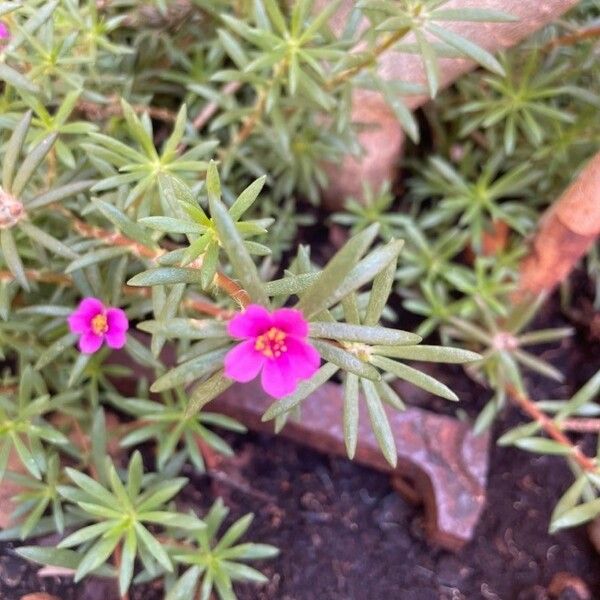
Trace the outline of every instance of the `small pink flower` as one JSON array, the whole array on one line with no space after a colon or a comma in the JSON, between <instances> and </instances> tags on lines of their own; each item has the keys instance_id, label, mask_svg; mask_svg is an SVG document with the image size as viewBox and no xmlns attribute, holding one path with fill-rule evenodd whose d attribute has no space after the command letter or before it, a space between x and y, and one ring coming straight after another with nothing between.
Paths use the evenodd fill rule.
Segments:
<instances>
[{"instance_id":1,"label":"small pink flower","mask_svg":"<svg viewBox=\"0 0 600 600\"><path fill-rule=\"evenodd\" d=\"M255 378L262 369L261 383L264 391L276 398L281 398L294 392L299 381L310 378L320 366L320 354L307 342L308 324L299 310L283 308L270 313L264 307L257 305L249 305L244 312L234 317L228 324L228 332L232 337L244 339L225 356L225 376L239 382L247 382Z\"/></svg>"},{"instance_id":2,"label":"small pink flower","mask_svg":"<svg viewBox=\"0 0 600 600\"><path fill-rule=\"evenodd\" d=\"M5 22L1 21L0 22L0 43L10 38L10 30Z\"/></svg>"},{"instance_id":3,"label":"small pink flower","mask_svg":"<svg viewBox=\"0 0 600 600\"><path fill-rule=\"evenodd\" d=\"M111 348L118 349L124 347L126 340L126 332L130 326L124 311L119 308L106 308L98 298L89 297L82 300L78 307L68 318L69 327L72 333L80 334L79 347L84 354L92 354L99 349L104 341Z\"/></svg>"}]
</instances>

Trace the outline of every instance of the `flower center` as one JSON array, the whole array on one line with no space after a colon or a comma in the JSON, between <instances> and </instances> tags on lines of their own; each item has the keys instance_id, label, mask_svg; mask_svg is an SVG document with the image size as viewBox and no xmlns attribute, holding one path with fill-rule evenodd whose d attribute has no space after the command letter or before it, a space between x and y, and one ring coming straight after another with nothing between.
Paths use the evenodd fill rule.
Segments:
<instances>
[{"instance_id":1,"label":"flower center","mask_svg":"<svg viewBox=\"0 0 600 600\"><path fill-rule=\"evenodd\" d=\"M495 334L492 340L492 345L495 350L502 351L511 351L517 349L519 346L519 340L514 336L510 333L501 331Z\"/></svg>"},{"instance_id":2,"label":"flower center","mask_svg":"<svg viewBox=\"0 0 600 600\"><path fill-rule=\"evenodd\" d=\"M267 332L257 337L254 348L268 358L278 358L287 351L287 346L285 345L286 333L272 326Z\"/></svg>"},{"instance_id":3,"label":"flower center","mask_svg":"<svg viewBox=\"0 0 600 600\"><path fill-rule=\"evenodd\" d=\"M108 330L108 326L106 316L103 314L98 314L92 319L91 324L92 330L96 335L100 335L104 334Z\"/></svg>"},{"instance_id":4,"label":"flower center","mask_svg":"<svg viewBox=\"0 0 600 600\"><path fill-rule=\"evenodd\" d=\"M0 229L9 229L18 223L21 219L25 217L25 212L23 204L21 202L5 192L0 187Z\"/></svg>"}]
</instances>

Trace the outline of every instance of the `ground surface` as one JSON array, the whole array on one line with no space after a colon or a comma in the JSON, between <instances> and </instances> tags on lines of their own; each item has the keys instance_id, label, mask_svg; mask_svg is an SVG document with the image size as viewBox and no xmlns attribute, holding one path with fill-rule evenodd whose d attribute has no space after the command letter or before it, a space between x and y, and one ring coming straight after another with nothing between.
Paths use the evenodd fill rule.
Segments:
<instances>
[{"instance_id":1,"label":"ground surface","mask_svg":"<svg viewBox=\"0 0 600 600\"><path fill-rule=\"evenodd\" d=\"M580 593L587 591L590 598L600 598L600 557L589 541L585 527L550 536L546 529L553 505L569 483L569 472L561 458L539 457L513 449L492 447L487 506L473 541L458 555L431 548L423 538L420 509L409 504L390 488L387 477L341 459L324 456L278 438L254 434L232 438L238 452L235 462L219 466L237 481L235 486L192 473L184 501L196 507L208 507L215 495L222 495L231 509L232 519L252 510L257 514L248 537L255 541L271 543L283 549L279 559L262 565L271 582L264 588L238 587L238 598L246 600L274 599L281 600L434 600L440 598L451 600L542 600L550 597L549 587L558 572L565 572L578 579ZM36 569L16 558L9 545L0 546L0 600L18 600L26 593L45 591L63 600L112 600L110 588L98 581L75 587L58 578L37 578ZM582 324L576 336L555 350L542 352L543 357L560 366L567 376L567 383L560 386L537 379L528 382L532 397L567 397L600 367L600 345L589 337L589 328ZM473 415L486 399L486 392L468 381L459 369L450 372L451 385L458 391L466 411ZM540 316L540 325L565 324L554 301ZM511 408L495 428L495 437L519 420L518 411ZM131 599L158 600L163 593L148 588L131 593ZM557 596L562 600L585 598L570 590ZM449 410L448 404L433 405L435 409Z\"/></svg>"}]
</instances>

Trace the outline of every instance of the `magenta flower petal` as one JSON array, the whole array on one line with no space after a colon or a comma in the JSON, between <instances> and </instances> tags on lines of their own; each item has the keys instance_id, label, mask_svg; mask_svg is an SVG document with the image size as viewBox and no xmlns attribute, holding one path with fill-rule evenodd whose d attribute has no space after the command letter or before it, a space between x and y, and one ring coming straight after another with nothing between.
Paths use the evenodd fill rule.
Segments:
<instances>
[{"instance_id":1,"label":"magenta flower petal","mask_svg":"<svg viewBox=\"0 0 600 600\"><path fill-rule=\"evenodd\" d=\"M249 305L244 312L238 315L229 322L228 329L231 337L246 339L229 351L225 358L225 375L234 381L247 382L254 378L262 369L261 382L263 389L270 395L276 398L282 398L290 394L296 389L298 382L312 376L320 366L320 354L307 341L309 330L308 324L301 311L293 309L278 309L271 314L264 307L257 305Z\"/></svg>"},{"instance_id":2,"label":"magenta flower petal","mask_svg":"<svg viewBox=\"0 0 600 600\"><path fill-rule=\"evenodd\" d=\"M70 315L67 320L71 332L77 334L82 334L88 331L90 327L90 319L84 316L79 313L75 312Z\"/></svg>"},{"instance_id":3,"label":"magenta flower petal","mask_svg":"<svg viewBox=\"0 0 600 600\"><path fill-rule=\"evenodd\" d=\"M104 339L109 347L115 349L119 349L126 345L126 330L113 330L109 329L104 335Z\"/></svg>"},{"instance_id":4,"label":"magenta flower petal","mask_svg":"<svg viewBox=\"0 0 600 600\"><path fill-rule=\"evenodd\" d=\"M263 333L271 326L272 322L271 316L265 308L259 305L249 305L244 312L233 318L228 324L228 331L231 336L237 338L253 338Z\"/></svg>"},{"instance_id":5,"label":"magenta flower petal","mask_svg":"<svg viewBox=\"0 0 600 600\"><path fill-rule=\"evenodd\" d=\"M264 365L261 378L261 383L265 392L278 399L282 398L294 392L298 383L297 379L290 376L289 369L289 359L285 358L276 360L267 360Z\"/></svg>"},{"instance_id":6,"label":"magenta flower petal","mask_svg":"<svg viewBox=\"0 0 600 600\"><path fill-rule=\"evenodd\" d=\"M118 308L109 308L106 312L106 316L108 328L107 337L109 333L116 332L124 332L128 330L129 326L129 322L125 313L122 309Z\"/></svg>"},{"instance_id":7,"label":"magenta flower petal","mask_svg":"<svg viewBox=\"0 0 600 600\"><path fill-rule=\"evenodd\" d=\"M91 296L82 300L78 307L67 319L71 332L80 334L79 347L82 352L88 354L96 352L105 340L109 347L116 349L122 348L126 342L126 332L129 327L129 322L123 310L119 308L106 308L100 300Z\"/></svg>"},{"instance_id":8,"label":"magenta flower petal","mask_svg":"<svg viewBox=\"0 0 600 600\"><path fill-rule=\"evenodd\" d=\"M286 354L289 359L289 372L292 377L298 379L307 379L313 376L320 366L321 359L319 354L313 346L301 339L290 336L286 339L287 352Z\"/></svg>"},{"instance_id":9,"label":"magenta flower petal","mask_svg":"<svg viewBox=\"0 0 600 600\"><path fill-rule=\"evenodd\" d=\"M97 314L103 312L105 309L104 305L99 299L92 297L85 297L80 303L78 307L77 312L87 315L91 319Z\"/></svg>"},{"instance_id":10,"label":"magenta flower petal","mask_svg":"<svg viewBox=\"0 0 600 600\"><path fill-rule=\"evenodd\" d=\"M81 335L79 342L79 347L82 353L87 354L91 354L96 352L101 346L103 342L103 336L97 335L91 331L87 331Z\"/></svg>"},{"instance_id":11,"label":"magenta flower petal","mask_svg":"<svg viewBox=\"0 0 600 600\"><path fill-rule=\"evenodd\" d=\"M90 324L93 318L104 311L104 306L101 301L95 298L85 298L80 303L78 307L68 318L68 322L71 332L80 334L84 333L90 329Z\"/></svg>"},{"instance_id":12,"label":"magenta flower petal","mask_svg":"<svg viewBox=\"0 0 600 600\"><path fill-rule=\"evenodd\" d=\"M251 339L240 343L227 353L224 363L226 376L238 382L246 382L250 381L256 377L266 360L265 356L254 349L255 342Z\"/></svg>"},{"instance_id":13,"label":"magenta flower petal","mask_svg":"<svg viewBox=\"0 0 600 600\"><path fill-rule=\"evenodd\" d=\"M273 326L287 333L287 334L302 337L306 337L308 334L308 324L299 310L286 308L275 310L272 317Z\"/></svg>"},{"instance_id":14,"label":"magenta flower petal","mask_svg":"<svg viewBox=\"0 0 600 600\"><path fill-rule=\"evenodd\" d=\"M5 22L0 21L0 40L8 40L10 37L10 30Z\"/></svg>"}]
</instances>

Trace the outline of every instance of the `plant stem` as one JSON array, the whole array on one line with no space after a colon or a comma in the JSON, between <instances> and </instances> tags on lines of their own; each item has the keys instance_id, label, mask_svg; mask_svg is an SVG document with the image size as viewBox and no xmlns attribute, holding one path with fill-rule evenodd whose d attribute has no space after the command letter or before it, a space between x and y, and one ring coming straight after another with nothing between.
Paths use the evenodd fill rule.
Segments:
<instances>
[{"instance_id":1,"label":"plant stem","mask_svg":"<svg viewBox=\"0 0 600 600\"><path fill-rule=\"evenodd\" d=\"M199 132L202 130L219 109L219 105L216 101L211 101L200 111L192 123L194 128ZM220 91L220 95L234 95L241 87L243 83L236 81L232 81L223 86ZM182 142L177 148L177 151L179 155L183 154L188 147L187 144Z\"/></svg>"},{"instance_id":2,"label":"plant stem","mask_svg":"<svg viewBox=\"0 0 600 600\"><path fill-rule=\"evenodd\" d=\"M73 428L73 435L77 442L77 444L80 448L85 456L85 463L91 475L95 480L99 480L99 474L91 458L91 445L89 437L85 435L81 428L79 423L75 417L71 417L70 421Z\"/></svg>"},{"instance_id":3,"label":"plant stem","mask_svg":"<svg viewBox=\"0 0 600 600\"><path fill-rule=\"evenodd\" d=\"M115 246L127 248L130 252L139 258L146 258L154 261L164 254L165 250L158 248L152 248L128 238L117 231L111 232L107 231L102 228L90 225L83 221L75 217L72 213L65 214L71 221L74 230L83 237L102 240L108 246L115 247Z\"/></svg>"},{"instance_id":4,"label":"plant stem","mask_svg":"<svg viewBox=\"0 0 600 600\"><path fill-rule=\"evenodd\" d=\"M36 281L46 283L51 283L72 286L72 279L67 275L59 273L39 271L37 270L26 270L25 273L27 279L31 281ZM6 282L15 280L15 278L12 272L6 270L4 271L0 271L0 281Z\"/></svg>"},{"instance_id":5,"label":"plant stem","mask_svg":"<svg viewBox=\"0 0 600 600\"><path fill-rule=\"evenodd\" d=\"M225 159L241 144L249 137L260 122L266 107L269 92L273 85L278 81L282 74L285 67L285 63L283 60L275 65L272 78L265 87L261 88L257 95L254 105L248 117L244 120L240 129L238 130L229 144L220 154L221 159Z\"/></svg>"},{"instance_id":6,"label":"plant stem","mask_svg":"<svg viewBox=\"0 0 600 600\"><path fill-rule=\"evenodd\" d=\"M186 298L182 301L182 305L190 309L204 314L208 314L224 320L231 318L233 311L227 309L223 309L212 303L193 298ZM123 286L123 293L127 295L136 295L146 297L150 297L152 291L147 287L137 287Z\"/></svg>"},{"instance_id":7,"label":"plant stem","mask_svg":"<svg viewBox=\"0 0 600 600\"><path fill-rule=\"evenodd\" d=\"M583 453L565 434L557 423L540 410L534 401L533 401L523 392L519 390L514 386L509 384L506 389L507 392L514 402L529 416L538 423L548 436L560 444L570 449L570 453L574 461L585 471L597 471L596 461Z\"/></svg>"},{"instance_id":8,"label":"plant stem","mask_svg":"<svg viewBox=\"0 0 600 600\"><path fill-rule=\"evenodd\" d=\"M560 422L560 428L564 431L570 431L582 433L596 433L600 432L600 419L594 418L574 418L572 419L566 419Z\"/></svg>"},{"instance_id":9,"label":"plant stem","mask_svg":"<svg viewBox=\"0 0 600 600\"><path fill-rule=\"evenodd\" d=\"M214 101L208 103L198 114L194 120L193 123L194 128L199 131L203 128L219 109L219 105ZM220 91L220 95L234 95L241 87L243 83L236 81L232 81L223 86Z\"/></svg>"},{"instance_id":10,"label":"plant stem","mask_svg":"<svg viewBox=\"0 0 600 600\"><path fill-rule=\"evenodd\" d=\"M88 119L96 121L103 120L112 116L121 116L123 113L119 100L116 96L112 96L108 104L101 104L87 100L78 102L76 108L81 112L85 114ZM154 119L169 123L174 123L178 114L166 108L136 104L131 107L136 113L141 114L146 112Z\"/></svg>"},{"instance_id":11,"label":"plant stem","mask_svg":"<svg viewBox=\"0 0 600 600\"><path fill-rule=\"evenodd\" d=\"M250 114L243 123L241 128L236 134L229 145L222 154L222 158L227 157L231 151L245 141L251 134L259 123L266 107L269 88L280 78L286 63L282 61L276 65L269 87L261 88L258 94L253 108ZM374 47L369 56L352 67L340 72L325 83L325 88L331 91L377 61L378 57L388 50L409 32L409 28L403 28L384 37L382 41Z\"/></svg>"},{"instance_id":12,"label":"plant stem","mask_svg":"<svg viewBox=\"0 0 600 600\"><path fill-rule=\"evenodd\" d=\"M583 40L595 38L600 36L600 26L593 26L581 29L555 38L551 40L543 47L543 51L547 51L555 48L561 46L573 45Z\"/></svg>"},{"instance_id":13,"label":"plant stem","mask_svg":"<svg viewBox=\"0 0 600 600\"><path fill-rule=\"evenodd\" d=\"M126 237L117 231L111 232L99 227L90 225L74 216L71 212L61 207L61 211L70 221L74 229L84 237L102 240L108 246L118 246L126 248L135 256L155 262L167 251L162 248L156 247L150 247ZM251 301L247 292L234 281L223 273L217 272L213 280L214 285L227 294L238 304L244 307ZM208 314L215 314L221 316L231 315L231 311L218 308L213 305ZM193 301L193 306L202 306L207 309L208 304L197 301ZM201 267L203 261L195 261L190 266Z\"/></svg>"},{"instance_id":14,"label":"plant stem","mask_svg":"<svg viewBox=\"0 0 600 600\"><path fill-rule=\"evenodd\" d=\"M181 304L191 310L204 314L208 314L226 320L231 318L233 311L221 308L213 303L194 298L185 298ZM72 278L67 275L51 272L44 272L33 270L27 270L25 274L28 280L44 283L49 283L69 286L73 285ZM150 288L144 287L132 287L124 285L122 290L125 295L134 296L150 297ZM0 271L0 281L12 281L15 279L13 274L9 271Z\"/></svg>"},{"instance_id":15,"label":"plant stem","mask_svg":"<svg viewBox=\"0 0 600 600\"><path fill-rule=\"evenodd\" d=\"M377 58L387 51L408 33L411 29L407 28L403 28L386 36L375 46L367 57L355 65L339 73L327 81L326 88L330 90L334 89L339 85L346 82L364 69L372 65L376 62Z\"/></svg>"},{"instance_id":16,"label":"plant stem","mask_svg":"<svg viewBox=\"0 0 600 600\"><path fill-rule=\"evenodd\" d=\"M260 121L264 111L268 94L267 89L261 89L256 99L256 101L249 116L244 120L241 127L236 133L227 147L219 153L221 159L224 160L242 143L251 135L257 125Z\"/></svg>"}]
</instances>

